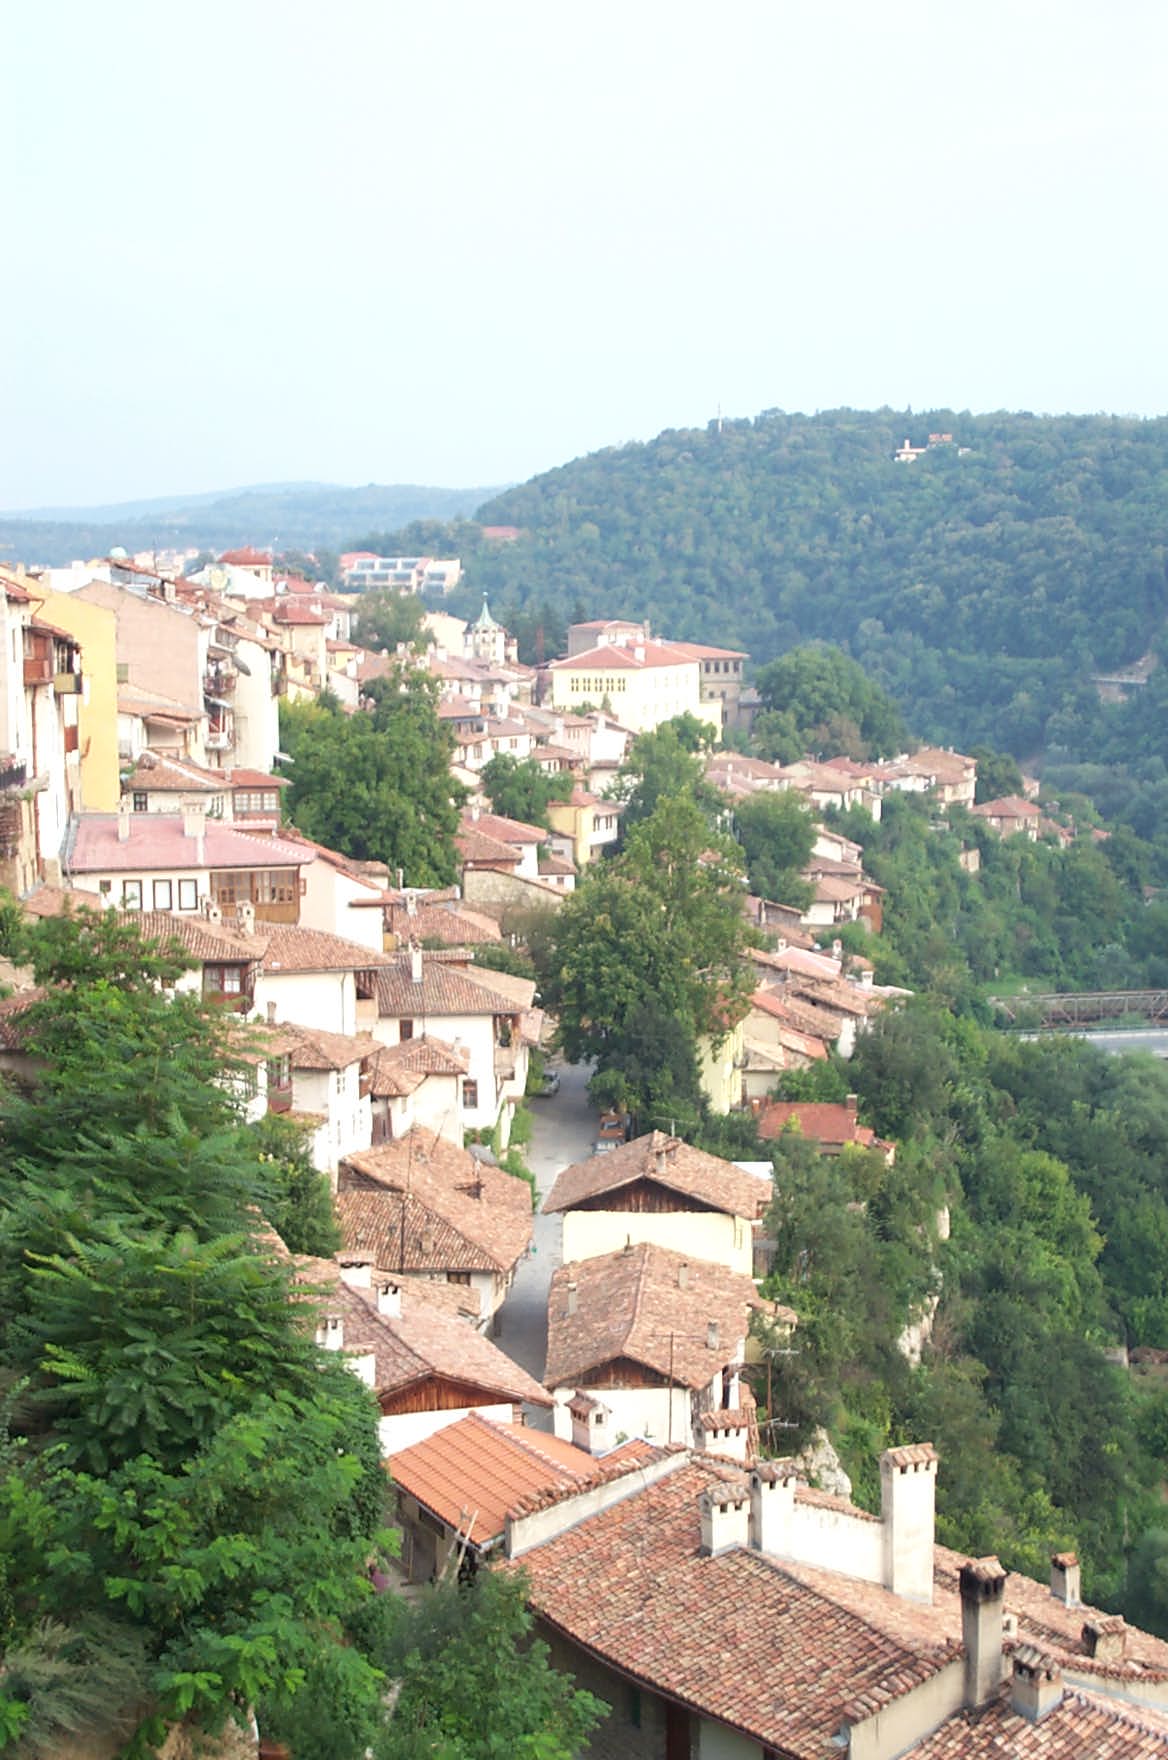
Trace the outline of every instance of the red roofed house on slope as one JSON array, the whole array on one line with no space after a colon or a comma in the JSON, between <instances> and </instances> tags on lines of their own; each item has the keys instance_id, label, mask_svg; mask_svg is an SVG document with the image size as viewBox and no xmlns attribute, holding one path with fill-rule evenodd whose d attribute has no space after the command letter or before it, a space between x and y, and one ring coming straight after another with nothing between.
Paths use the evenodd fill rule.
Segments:
<instances>
[{"instance_id":1,"label":"red roofed house on slope","mask_svg":"<svg viewBox=\"0 0 1168 1760\"><path fill-rule=\"evenodd\" d=\"M880 1459L881 1515L804 1485L793 1461L771 1460L744 1467L688 1450L663 1451L589 1485L531 1492L506 1513L503 1544L509 1564L524 1571L538 1631L551 1645L552 1661L612 1707L590 1751L635 1760L707 1754L742 1760L900 1760L1145 1760L1168 1754L1168 1644L1079 1602L1079 1567L1073 1554L1055 1554L1048 1586L1005 1571L996 1558L973 1559L934 1544L935 1451L921 1444L887 1450Z\"/></svg>"},{"instance_id":2,"label":"red roofed house on slope","mask_svg":"<svg viewBox=\"0 0 1168 1760\"><path fill-rule=\"evenodd\" d=\"M849 1095L844 1104L776 1101L762 1107L757 1116L758 1134L763 1141L777 1140L788 1130L793 1130L816 1142L822 1153L835 1155L848 1146L881 1151L888 1166L892 1164L895 1154L895 1144L878 1138L872 1129L859 1123L857 1113L858 1104L856 1095Z\"/></svg>"}]
</instances>

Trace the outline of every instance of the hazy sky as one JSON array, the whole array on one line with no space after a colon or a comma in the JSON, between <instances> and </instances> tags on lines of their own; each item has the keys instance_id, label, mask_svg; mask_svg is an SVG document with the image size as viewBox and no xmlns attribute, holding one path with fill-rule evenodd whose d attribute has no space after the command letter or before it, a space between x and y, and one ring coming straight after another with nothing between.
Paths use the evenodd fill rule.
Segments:
<instances>
[{"instance_id":1,"label":"hazy sky","mask_svg":"<svg viewBox=\"0 0 1168 1760\"><path fill-rule=\"evenodd\" d=\"M0 507L107 500L286 479L460 485L516 480L590 450L725 414L852 405L1161 413L1168 410L1164 88L1168 16L1163 0L899 0L771 0L766 4L678 0L142 0L14 0L0 12L3 82Z\"/></svg>"}]
</instances>

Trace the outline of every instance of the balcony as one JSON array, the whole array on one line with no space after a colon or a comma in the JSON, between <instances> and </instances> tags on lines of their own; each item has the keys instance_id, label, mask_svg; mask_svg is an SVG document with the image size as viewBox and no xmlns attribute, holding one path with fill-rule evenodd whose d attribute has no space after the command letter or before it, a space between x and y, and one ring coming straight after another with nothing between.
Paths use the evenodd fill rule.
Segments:
<instances>
[{"instance_id":1,"label":"balcony","mask_svg":"<svg viewBox=\"0 0 1168 1760\"><path fill-rule=\"evenodd\" d=\"M205 737L205 746L208 751L222 751L228 749L232 742L232 736L228 731L220 729L209 729Z\"/></svg>"},{"instance_id":2,"label":"balcony","mask_svg":"<svg viewBox=\"0 0 1168 1760\"><path fill-rule=\"evenodd\" d=\"M204 675L203 687L205 696L214 699L223 698L235 692L238 676L236 668L229 665L218 665L207 670Z\"/></svg>"},{"instance_id":3,"label":"balcony","mask_svg":"<svg viewBox=\"0 0 1168 1760\"><path fill-rule=\"evenodd\" d=\"M52 660L47 657L30 656L23 659L23 678L25 686L33 686L52 683L53 677Z\"/></svg>"},{"instance_id":4,"label":"balcony","mask_svg":"<svg viewBox=\"0 0 1168 1760\"><path fill-rule=\"evenodd\" d=\"M8 755L0 755L0 789L22 788L27 778L27 761Z\"/></svg>"}]
</instances>

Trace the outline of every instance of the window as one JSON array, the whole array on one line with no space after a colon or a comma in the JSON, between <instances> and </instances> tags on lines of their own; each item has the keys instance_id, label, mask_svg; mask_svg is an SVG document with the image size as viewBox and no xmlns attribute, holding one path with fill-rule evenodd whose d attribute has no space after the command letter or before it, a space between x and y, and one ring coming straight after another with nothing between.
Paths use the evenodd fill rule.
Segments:
<instances>
[{"instance_id":1,"label":"window","mask_svg":"<svg viewBox=\"0 0 1168 1760\"><path fill-rule=\"evenodd\" d=\"M140 911L142 907L142 883L140 879L127 880L122 881L122 909L129 911Z\"/></svg>"},{"instance_id":2,"label":"window","mask_svg":"<svg viewBox=\"0 0 1168 1760\"><path fill-rule=\"evenodd\" d=\"M208 818L219 819L223 818L224 799L222 795L214 795L207 801L206 812Z\"/></svg>"},{"instance_id":3,"label":"window","mask_svg":"<svg viewBox=\"0 0 1168 1760\"><path fill-rule=\"evenodd\" d=\"M173 891L172 882L168 879L162 880L154 879L152 886L153 910L171 912Z\"/></svg>"},{"instance_id":4,"label":"window","mask_svg":"<svg viewBox=\"0 0 1168 1760\"><path fill-rule=\"evenodd\" d=\"M451 1270L446 1273L446 1283L465 1287L469 1287L471 1282L471 1273L467 1271L455 1271Z\"/></svg>"},{"instance_id":5,"label":"window","mask_svg":"<svg viewBox=\"0 0 1168 1760\"><path fill-rule=\"evenodd\" d=\"M144 791L134 791L132 795L132 808L135 813L144 813L148 811L148 793Z\"/></svg>"},{"instance_id":6,"label":"window","mask_svg":"<svg viewBox=\"0 0 1168 1760\"><path fill-rule=\"evenodd\" d=\"M413 1019L402 1019L399 1024L399 1041L406 1041L411 1040L414 1036L414 1023Z\"/></svg>"},{"instance_id":7,"label":"window","mask_svg":"<svg viewBox=\"0 0 1168 1760\"><path fill-rule=\"evenodd\" d=\"M99 892L104 895L110 894L112 890L112 882L108 879L103 879L99 881Z\"/></svg>"},{"instance_id":8,"label":"window","mask_svg":"<svg viewBox=\"0 0 1168 1760\"><path fill-rule=\"evenodd\" d=\"M178 884L178 910L194 910L198 908L197 882L193 879L179 879Z\"/></svg>"},{"instance_id":9,"label":"window","mask_svg":"<svg viewBox=\"0 0 1168 1760\"><path fill-rule=\"evenodd\" d=\"M462 1083L462 1104L464 1109L471 1110L478 1109L478 1084L476 1080L464 1079Z\"/></svg>"},{"instance_id":10,"label":"window","mask_svg":"<svg viewBox=\"0 0 1168 1760\"><path fill-rule=\"evenodd\" d=\"M242 968L234 965L221 965L209 964L204 967L203 991L205 995L240 995L243 989L242 976Z\"/></svg>"}]
</instances>

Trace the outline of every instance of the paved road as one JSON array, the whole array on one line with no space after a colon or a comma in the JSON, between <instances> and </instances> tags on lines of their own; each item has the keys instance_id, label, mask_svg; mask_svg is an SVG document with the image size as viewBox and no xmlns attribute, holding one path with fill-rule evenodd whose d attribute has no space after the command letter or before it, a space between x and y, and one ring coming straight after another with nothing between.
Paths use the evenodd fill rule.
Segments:
<instances>
[{"instance_id":1,"label":"paved road","mask_svg":"<svg viewBox=\"0 0 1168 1760\"><path fill-rule=\"evenodd\" d=\"M498 1314L495 1338L498 1346L541 1382L546 1360L547 1329L546 1322L547 1298L551 1276L561 1262L561 1221L558 1215L545 1215L539 1210L534 1219L534 1251L519 1267L512 1287ZM525 1152L541 1195L548 1192L561 1168L588 1156L595 1134L596 1116L587 1098L586 1085L592 1070L587 1065L559 1066L560 1090L556 1096L529 1102L535 1119L532 1141ZM550 1413L534 1406L526 1411L529 1424L550 1430Z\"/></svg>"}]
</instances>

